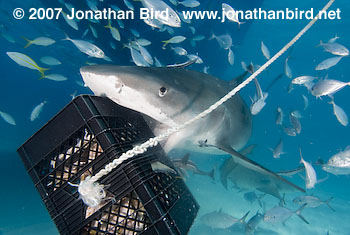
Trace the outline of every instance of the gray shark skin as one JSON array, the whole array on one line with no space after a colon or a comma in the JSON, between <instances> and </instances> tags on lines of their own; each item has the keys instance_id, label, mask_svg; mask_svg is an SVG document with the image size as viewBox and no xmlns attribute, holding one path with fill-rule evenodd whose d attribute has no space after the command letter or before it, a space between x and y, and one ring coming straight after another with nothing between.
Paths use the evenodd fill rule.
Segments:
<instances>
[{"instance_id":1,"label":"gray shark skin","mask_svg":"<svg viewBox=\"0 0 350 235\"><path fill-rule=\"evenodd\" d=\"M157 123L153 123L153 131L155 135L162 133L167 129L172 126L184 123L206 109L233 88L229 83L206 74L181 68L159 68L128 66L114 66L96 65L81 68L81 74L86 85L93 91L95 95L104 95L120 105L140 112L148 116L157 121ZM206 117L198 121L184 130L171 136L163 147L167 151L171 150L174 146L192 150L199 152L213 152L215 148L209 149L203 149L198 146L198 141L206 139L209 144L221 147L228 146L236 150L242 148L246 143L251 135L252 123L250 112L241 97L237 94L221 106ZM165 95L161 94L165 87L166 90ZM224 154L220 151L214 151L218 154Z\"/></svg>"},{"instance_id":2,"label":"gray shark skin","mask_svg":"<svg viewBox=\"0 0 350 235\"><path fill-rule=\"evenodd\" d=\"M207 74L176 67L168 68L160 68L129 66L94 65L81 68L80 72L86 85L93 91L95 95L106 96L120 105L139 112L145 115L154 134L157 135L163 133L170 127L184 123L205 110L233 89L233 85ZM248 108L238 93L210 114L177 133L170 136L163 145L164 150L168 152L175 147L198 152L232 155L233 162L227 161L221 171L221 180L225 186L227 177L234 174L233 168L241 169L242 174L237 174L238 179L249 178L248 185L280 198L279 193L284 188L304 191L236 151L244 147L250 137L252 128L252 119ZM201 147L198 143L204 140L208 147Z\"/></svg>"}]
</instances>

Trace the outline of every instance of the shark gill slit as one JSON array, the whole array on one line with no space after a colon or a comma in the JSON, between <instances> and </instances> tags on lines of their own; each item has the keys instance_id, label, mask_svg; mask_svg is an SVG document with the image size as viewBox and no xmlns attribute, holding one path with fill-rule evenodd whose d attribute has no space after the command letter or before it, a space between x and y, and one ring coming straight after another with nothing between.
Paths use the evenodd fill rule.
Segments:
<instances>
[{"instance_id":1,"label":"shark gill slit","mask_svg":"<svg viewBox=\"0 0 350 235\"><path fill-rule=\"evenodd\" d=\"M176 132L183 129L194 122L208 115L209 114L233 96L248 84L282 55L294 44L299 40L301 36L307 32L320 17L320 12L325 11L333 4L335 0L330 0L318 14L289 42L284 47L262 66L242 83L237 86L218 101L212 105L206 110L196 116L183 124L169 129L164 133L152 138L128 151L124 153L118 158L116 158L111 162L105 165L105 167L92 177L88 177L77 185L80 197L87 206L95 206L88 203L94 201L100 204L105 198L101 197L101 191L104 187L97 182L101 178L109 173L124 161L137 155L146 152L148 148L156 146L159 142L164 140Z\"/></svg>"}]
</instances>

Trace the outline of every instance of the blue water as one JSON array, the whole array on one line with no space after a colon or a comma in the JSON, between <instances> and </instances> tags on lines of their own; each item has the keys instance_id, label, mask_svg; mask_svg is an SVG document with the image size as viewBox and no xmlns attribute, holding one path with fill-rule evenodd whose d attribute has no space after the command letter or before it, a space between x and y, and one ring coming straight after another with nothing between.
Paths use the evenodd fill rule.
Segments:
<instances>
[{"instance_id":1,"label":"blue water","mask_svg":"<svg viewBox=\"0 0 350 235\"><path fill-rule=\"evenodd\" d=\"M17 125L13 127L0 118L0 209L0 234L58 234L58 233L20 159L16 152L17 148L68 103L72 99L71 94L91 94L90 90L76 83L82 81L78 70L88 62L102 64L108 63L101 59L89 58L68 41L62 41L66 32L71 38L80 39L88 25L86 19L79 22L79 32L73 29L62 20L30 20L26 17L21 20L14 19L11 12L19 6L27 11L32 7L65 7L57 1L34 1L0 1L0 46L1 90L0 110L12 115ZM325 160L349 145L350 136L349 127L344 127L337 121L328 97L317 99L303 87L296 86L292 93L287 93L287 88L291 80L284 75L270 90L266 106L258 115L253 117L253 132L248 144L257 144L251 159L274 171L296 168L300 166L298 148L301 146L305 160L315 162L319 157ZM196 30L195 35L205 35L205 39L197 43L194 49L187 40L180 44L192 54L197 54L204 60L203 64L195 64L189 68L201 72L205 66L209 67L209 73L224 80L229 80L242 73L241 61L262 65L266 60L260 51L260 44L263 40L273 55L307 24L307 20L259 20L249 21L238 28L236 24L231 22L222 23L211 20L194 20L191 24ZM291 217L284 225L280 224L272 225L262 222L258 225L264 230L280 234L331 234L350 234L349 220L350 194L348 177L329 174L329 178L306 192L324 199L335 197L331 203L337 212L333 212L323 205L318 208L307 208L302 213L309 221L311 225L306 225L296 217ZM320 40L326 41L337 34L340 38L338 42L350 48L350 8L346 0L336 0L333 7L341 10L341 20L321 20L297 42L290 54L289 64L293 72L293 77L308 75L331 78L347 82L350 76L348 68L350 58L344 58L334 67L326 71L314 71L315 66L323 60L332 56L316 46ZM190 175L186 182L202 208L191 230L191 234L231 234L232 230L214 230L202 224L200 217L205 214L221 208L227 213L238 218L250 210L249 219L259 208L258 204L251 204L243 199L243 193L235 189L227 190L220 184L218 172L215 181L200 175ZM85 38L97 45L118 65L133 65L129 50L122 45L132 38L129 28L135 29L152 43L147 49L164 64L172 64L186 61L186 58L175 55L169 48L162 50L160 41L166 40L174 36L167 33L154 30L139 20L126 20L124 29L119 28L122 42L115 42L116 50L111 49L109 41L114 40L107 29L102 27L108 23L104 21L94 25L100 37L95 40L90 31ZM265 9L308 9L312 7L316 10L321 9L326 1L282 1L272 0L260 1L224 1L238 9L251 9L256 6ZM45 79L39 80L40 75L35 71L18 65L7 56L6 52L19 52L28 55L42 67L51 67L50 73L62 74L67 77L68 81L58 82ZM294 110L301 110L302 133L294 137L288 136L275 124L275 114L278 106L282 107L286 116L284 121L288 123L288 113ZM219 47L215 40L208 40L213 31L217 35L228 33L232 36L234 45L232 49L235 55L235 62L232 67L227 60L227 51ZM193 154L191 158L202 170L210 170L216 165L221 165L228 156L220 156ZM263 91L278 74L283 73L284 56L258 77ZM24 49L25 41L22 37L33 39L42 36L50 37L58 42L47 47L33 45ZM347 87L334 95L335 102L350 115L349 91ZM222 1L200 0L201 4L196 10L218 10ZM280 159L274 159L269 148L273 148L282 136L285 153ZM33 122L28 119L34 107L44 101L48 101L39 118ZM250 97L254 97L255 87L253 82L240 92L247 104L251 104ZM42 56L53 56L63 63L58 66L47 66L40 62ZM174 29L176 35L193 36L187 24L183 23L183 27ZM99 9L114 3L126 11L123 1L106 1L98 2ZM267 210L276 205L279 201L267 195L264 199ZM302 194L286 195L287 207L295 210L298 206L292 203L292 199ZM288 179L298 185L304 187L304 180L297 175ZM86 1L69 1L77 8L86 9ZM327 177L327 173L319 167L315 167L319 179ZM304 111L304 103L301 95L305 95L309 101L309 107ZM142 6L139 2L132 2L136 9ZM13 38L14 43L5 39L4 34Z\"/></svg>"}]
</instances>

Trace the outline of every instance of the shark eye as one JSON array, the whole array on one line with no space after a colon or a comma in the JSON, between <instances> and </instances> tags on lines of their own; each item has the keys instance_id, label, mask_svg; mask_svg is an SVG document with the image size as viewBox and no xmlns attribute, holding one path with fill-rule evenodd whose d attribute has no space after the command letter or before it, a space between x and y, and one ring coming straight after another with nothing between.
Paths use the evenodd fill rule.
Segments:
<instances>
[{"instance_id":1,"label":"shark eye","mask_svg":"<svg viewBox=\"0 0 350 235\"><path fill-rule=\"evenodd\" d=\"M160 97L164 97L167 92L167 88L163 87L162 86L159 90L159 95Z\"/></svg>"}]
</instances>

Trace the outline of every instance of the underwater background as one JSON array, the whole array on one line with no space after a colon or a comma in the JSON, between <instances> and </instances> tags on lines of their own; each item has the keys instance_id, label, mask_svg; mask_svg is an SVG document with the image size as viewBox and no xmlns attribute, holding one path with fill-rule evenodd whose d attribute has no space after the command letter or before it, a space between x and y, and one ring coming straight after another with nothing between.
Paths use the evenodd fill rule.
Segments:
<instances>
[{"instance_id":1,"label":"underwater background","mask_svg":"<svg viewBox=\"0 0 350 235\"><path fill-rule=\"evenodd\" d=\"M0 205L1 211L0 234L58 234L58 233L16 151L23 143L68 103L72 100L73 95L93 93L83 86L79 69L89 63L125 65L134 65L129 49L123 45L135 38L130 29L136 30L142 38L148 39L152 44L146 47L152 56L156 56L163 65L181 63L187 61L187 57L175 54L169 47L162 49L163 41L177 35L183 35L188 39L178 45L187 50L188 54L197 54L203 60L203 64L193 64L189 69L203 71L205 67L209 74L224 80L228 81L244 72L241 65L242 60L247 64L262 65L266 60L261 51L261 40L268 47L272 55L281 48L307 24L308 20L251 20L239 26L233 22L222 22L211 20L193 20L190 24L182 23L182 27L162 31L153 29L140 20L125 20L123 29L117 23L112 24L120 30L121 42L114 41L109 31L104 26L108 24L106 20L94 23L83 20L78 22L79 30L75 30L66 23L62 17L58 20L30 20L26 18L19 20L13 19L12 12L17 6L24 9L44 7L65 7L61 1L0 1L0 48L1 88L0 111L10 114L16 120L16 125L11 125L0 118ZM284 55L258 77L263 92L279 74L284 74L271 88L264 109L257 115L253 117L253 132L248 144L257 144L250 158L269 169L275 171L294 169L300 166L299 146L302 150L304 159L309 162L315 162L321 158L326 162L331 156L346 148L350 143L350 133L349 126L343 126L337 121L328 97L317 98L309 93L305 87L295 85L293 91L288 92L288 87L291 81L284 73L285 59L289 56L288 62L294 77L308 75L322 78L327 77L345 82L350 81L349 58L345 57L338 64L326 71L316 71L315 67L322 61L332 56L320 47L316 47L321 41L325 42L337 35L339 44L350 47L350 6L346 0L336 0L331 9L339 8L341 12L341 20L320 20ZM350 234L350 184L348 175L333 175L322 170L320 166L314 166L319 179L328 178L311 189L307 189L307 194L316 196L324 200L333 197L330 203L336 212L331 211L325 204L315 208L305 208L301 214L311 223L306 225L295 215L282 224L259 223L260 234L328 234ZM217 171L215 179L200 175L191 174L186 178L186 182L201 208L189 234L244 234L244 230L212 229L200 221L201 216L220 209L238 219L250 210L248 219L258 211L265 211L256 202L250 203L243 196L244 192L234 188L227 190L221 185ZM200 0L200 5L194 10L218 10L223 2L242 10L261 7L269 10L291 8L320 10L327 1L285 1L269 0L235 1L231 0L221 1ZM99 35L96 39L89 30L84 38L99 46L111 60L111 62L89 57L81 52L69 41L63 41L65 34L74 39L80 39L89 25L93 25ZM40 74L36 71L17 65L5 52L18 52L27 55L44 68L51 68L46 73L60 74L69 79L60 82L39 78ZM275 124L276 108L281 107L285 113L284 122L289 123L289 113L295 110L300 110L301 133L296 136L287 136L281 127ZM228 156L191 153L191 159L202 170L209 171L215 166L219 167ZM209 40L213 33L220 35L228 34L232 37L234 58L234 65L229 64L227 51L220 47L216 40ZM335 102L348 114L350 113L350 88L346 87L334 95ZM55 44L48 46L40 46L34 45L24 48L27 42L22 37L33 39L39 37L48 37L55 40ZM253 82L240 92L249 107L255 92L255 86ZM270 148L274 148L282 137L283 143L283 155L278 159L273 158ZM113 4L124 10L128 9L123 1L105 1L98 2L99 9ZM44 56L56 57L63 64L55 66L44 65L40 60ZM286 194L286 207L295 210L300 206L291 201L302 193ZM264 206L267 210L277 205L279 200L267 195L262 198ZM46 101L38 119L30 121L30 114L36 105ZM306 182L297 174L287 179L304 188ZM79 9L87 9L86 1L67 1ZM206 36L193 47L189 39L197 35ZM302 94L308 98L309 104L305 111ZM141 7L141 3L137 1L131 3L137 8ZM185 152L180 150L176 153L178 157L184 156ZM110 41L115 45L115 49L111 48ZM175 8L168 0L164 2ZM183 5L177 9L187 9Z\"/></svg>"}]
</instances>

